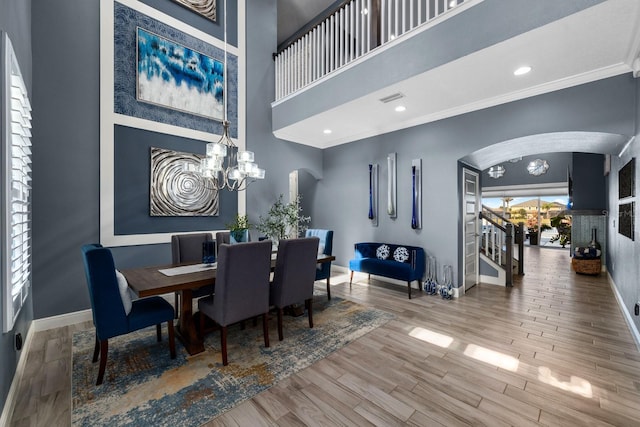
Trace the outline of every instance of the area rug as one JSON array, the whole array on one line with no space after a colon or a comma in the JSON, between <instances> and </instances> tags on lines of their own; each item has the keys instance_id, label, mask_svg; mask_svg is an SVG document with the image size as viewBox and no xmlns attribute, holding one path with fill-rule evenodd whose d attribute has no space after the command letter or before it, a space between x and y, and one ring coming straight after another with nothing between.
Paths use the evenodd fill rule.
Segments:
<instances>
[{"instance_id":1,"label":"area rug","mask_svg":"<svg viewBox=\"0 0 640 427\"><path fill-rule=\"evenodd\" d=\"M223 366L221 360L219 331L206 336L204 352L190 357L183 346L177 341L177 359L170 360L165 323L162 342L158 344L154 327L109 340L109 354L104 383L95 387L99 363L91 363L95 337L93 328L73 335L72 400L73 404L72 421L74 426L198 426L272 386L283 379L321 359L359 337L388 322L394 315L335 297L328 301L326 295L314 297L314 329L309 328L307 316L284 316L284 341L278 341L275 314L270 321L270 348L264 348L261 320L256 327L249 321L244 330L237 326L230 327L228 333L228 366Z\"/></svg>"}]
</instances>

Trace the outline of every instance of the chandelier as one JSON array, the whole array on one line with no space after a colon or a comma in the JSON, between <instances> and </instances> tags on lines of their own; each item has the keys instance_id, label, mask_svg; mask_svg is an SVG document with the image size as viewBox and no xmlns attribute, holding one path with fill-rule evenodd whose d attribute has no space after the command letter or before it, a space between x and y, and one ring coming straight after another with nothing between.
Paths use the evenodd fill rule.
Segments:
<instances>
[{"instance_id":1,"label":"chandelier","mask_svg":"<svg viewBox=\"0 0 640 427\"><path fill-rule=\"evenodd\" d=\"M205 188L216 190L228 189L230 191L241 191L247 188L250 183L258 179L265 179L265 170L258 167L254 160L254 152L239 150L231 138L229 132L229 122L227 118L227 9L225 0L224 19L224 105L223 134L217 142L206 143L206 155L201 160L199 165L192 163L185 163L184 168L186 172L199 174L203 179Z\"/></svg>"}]
</instances>

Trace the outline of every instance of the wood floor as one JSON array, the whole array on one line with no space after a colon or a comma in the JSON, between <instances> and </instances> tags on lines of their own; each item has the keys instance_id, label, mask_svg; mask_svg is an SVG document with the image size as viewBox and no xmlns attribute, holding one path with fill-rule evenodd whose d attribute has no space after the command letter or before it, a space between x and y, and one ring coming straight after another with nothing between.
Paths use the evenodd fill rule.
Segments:
<instances>
[{"instance_id":1,"label":"wood floor","mask_svg":"<svg viewBox=\"0 0 640 427\"><path fill-rule=\"evenodd\" d=\"M350 291L347 274L332 277L332 294L395 313L395 319L212 421L206 426L227 425L254 426L347 425L351 426L382 425L450 426L465 425L640 426L640 356L604 274L599 277L580 276L570 271L568 251L527 247L527 272L511 289L482 284L472 289L462 298L450 301L416 292L412 300L407 300L406 287L375 281L369 284L363 275ZM70 424L70 344L72 331L84 325L36 333L10 426L65 426ZM322 292L324 282L317 282L317 293Z\"/></svg>"}]
</instances>

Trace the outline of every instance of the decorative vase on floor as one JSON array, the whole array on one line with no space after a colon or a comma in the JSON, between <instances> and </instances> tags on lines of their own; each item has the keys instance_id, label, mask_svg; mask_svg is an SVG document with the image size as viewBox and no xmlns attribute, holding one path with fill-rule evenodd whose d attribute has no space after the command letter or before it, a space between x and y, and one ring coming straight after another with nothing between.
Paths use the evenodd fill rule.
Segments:
<instances>
[{"instance_id":1,"label":"decorative vase on floor","mask_svg":"<svg viewBox=\"0 0 640 427\"><path fill-rule=\"evenodd\" d=\"M589 248L593 248L599 250L601 250L601 246L599 242L597 240L597 228L593 227L595 228L592 228L592 238L588 246Z\"/></svg>"}]
</instances>

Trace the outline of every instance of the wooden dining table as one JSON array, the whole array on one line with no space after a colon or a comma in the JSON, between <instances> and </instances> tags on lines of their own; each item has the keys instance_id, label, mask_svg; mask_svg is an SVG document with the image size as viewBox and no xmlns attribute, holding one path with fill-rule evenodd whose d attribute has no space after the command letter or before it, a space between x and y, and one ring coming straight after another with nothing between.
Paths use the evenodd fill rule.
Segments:
<instances>
[{"instance_id":1,"label":"wooden dining table","mask_svg":"<svg viewBox=\"0 0 640 427\"><path fill-rule=\"evenodd\" d=\"M176 335L183 344L189 354L193 355L204 351L204 342L197 330L195 316L192 308L193 302L193 291L207 285L215 285L217 267L209 268L183 274L169 275L164 274L160 270L172 269L189 265L187 264L171 264L173 265L155 266L127 269L121 270L131 288L140 298L177 292L181 293L180 317L176 329ZM316 262L321 263L335 261L335 256L322 255ZM272 257L272 268L275 267L275 257Z\"/></svg>"}]
</instances>

